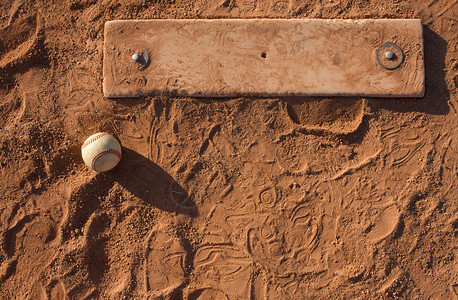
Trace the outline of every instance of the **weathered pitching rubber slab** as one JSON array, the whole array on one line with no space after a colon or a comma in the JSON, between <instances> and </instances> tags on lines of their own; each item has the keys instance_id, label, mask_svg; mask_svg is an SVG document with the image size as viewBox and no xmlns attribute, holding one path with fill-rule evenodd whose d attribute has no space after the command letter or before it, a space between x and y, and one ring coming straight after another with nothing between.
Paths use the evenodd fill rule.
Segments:
<instances>
[{"instance_id":1,"label":"weathered pitching rubber slab","mask_svg":"<svg viewBox=\"0 0 458 300\"><path fill-rule=\"evenodd\" d=\"M421 97L424 93L424 73L422 27L420 20L330 20L308 19L219 19L215 20L146 20L110 21L105 23L105 33L103 71L103 90L106 97L134 97L165 92L176 95L206 97L259 96L346 96L399 97Z\"/></svg>"}]
</instances>

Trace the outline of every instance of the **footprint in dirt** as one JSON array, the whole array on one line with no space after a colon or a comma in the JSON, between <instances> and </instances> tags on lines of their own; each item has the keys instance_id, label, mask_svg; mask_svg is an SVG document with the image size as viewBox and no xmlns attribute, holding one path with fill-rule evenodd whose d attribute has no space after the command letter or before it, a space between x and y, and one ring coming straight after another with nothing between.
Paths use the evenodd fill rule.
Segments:
<instances>
[{"instance_id":1,"label":"footprint in dirt","mask_svg":"<svg viewBox=\"0 0 458 300\"><path fill-rule=\"evenodd\" d=\"M15 125L16 125L18 119L19 119L23 116L25 109L25 100L20 97L14 93L10 93L4 97L0 106L0 129L8 129Z\"/></svg>"},{"instance_id":2,"label":"footprint in dirt","mask_svg":"<svg viewBox=\"0 0 458 300\"><path fill-rule=\"evenodd\" d=\"M194 259L194 274L197 282L196 285L202 287L212 287L209 289L200 289L192 291L189 295L187 299L211 299L204 296L210 295L221 297L220 299L248 299L250 292L250 280L252 276L252 261L248 254L238 247L229 243L218 243L202 245L196 251Z\"/></svg>"},{"instance_id":3,"label":"footprint in dirt","mask_svg":"<svg viewBox=\"0 0 458 300\"><path fill-rule=\"evenodd\" d=\"M282 215L269 215L262 221L255 224L251 224L247 236L247 247L248 251L257 262L276 274L281 276L291 274L303 274L312 271L316 267L311 260L311 254L320 240L321 227L321 223L320 219L313 215L309 208L303 205L299 205L291 212L289 217Z\"/></svg>"},{"instance_id":4,"label":"footprint in dirt","mask_svg":"<svg viewBox=\"0 0 458 300\"><path fill-rule=\"evenodd\" d=\"M47 280L43 279L44 280L37 280L32 286L28 296L26 299L35 300L63 299L67 299L66 295L67 295L64 285L58 280L53 280L49 283L44 282Z\"/></svg>"},{"instance_id":5,"label":"footprint in dirt","mask_svg":"<svg viewBox=\"0 0 458 300\"><path fill-rule=\"evenodd\" d=\"M2 38L0 41L0 72L5 71L7 72L20 63L24 62L28 59L32 58L38 44L39 39L39 35L41 28L40 19L38 14L35 14L15 21L5 27L0 29L0 35Z\"/></svg>"},{"instance_id":6,"label":"footprint in dirt","mask_svg":"<svg viewBox=\"0 0 458 300\"><path fill-rule=\"evenodd\" d=\"M205 288L201 289L198 289L191 292L185 299L190 300L201 300L214 299L225 300L229 300L230 298L220 290L213 288Z\"/></svg>"},{"instance_id":7,"label":"footprint in dirt","mask_svg":"<svg viewBox=\"0 0 458 300\"><path fill-rule=\"evenodd\" d=\"M26 278L32 281L39 276L39 271L42 266L47 264L52 259L56 252L55 247L56 236L57 232L52 219L46 216L33 213L20 218L17 222L6 231L3 246L5 253L9 259L0 264L0 283L5 281L14 275L15 280Z\"/></svg>"},{"instance_id":8,"label":"footprint in dirt","mask_svg":"<svg viewBox=\"0 0 458 300\"><path fill-rule=\"evenodd\" d=\"M88 109L93 109L98 98L97 74L86 67L79 67L77 68L73 68L68 71L66 81L64 85L62 93L66 96L61 100L64 107L74 111L76 114L81 113Z\"/></svg>"},{"instance_id":9,"label":"footprint in dirt","mask_svg":"<svg viewBox=\"0 0 458 300\"><path fill-rule=\"evenodd\" d=\"M370 231L367 235L367 238L370 243L377 243L381 241L391 234L395 229L399 222L400 214L396 206L392 205L387 208L382 212L380 214L378 218L378 222L372 227Z\"/></svg>"},{"instance_id":10,"label":"footprint in dirt","mask_svg":"<svg viewBox=\"0 0 458 300\"><path fill-rule=\"evenodd\" d=\"M347 98L318 99L308 98L284 98L287 103L287 112L292 121L302 129L309 130L313 132L324 133L328 133L340 135L346 135L355 132L361 125L367 113L367 105L365 99Z\"/></svg>"},{"instance_id":11,"label":"footprint in dirt","mask_svg":"<svg viewBox=\"0 0 458 300\"><path fill-rule=\"evenodd\" d=\"M168 234L162 228L151 231L147 239L144 270L145 270L145 286L147 295L153 297L165 297L184 285L187 275L186 264L187 254L179 238Z\"/></svg>"}]
</instances>

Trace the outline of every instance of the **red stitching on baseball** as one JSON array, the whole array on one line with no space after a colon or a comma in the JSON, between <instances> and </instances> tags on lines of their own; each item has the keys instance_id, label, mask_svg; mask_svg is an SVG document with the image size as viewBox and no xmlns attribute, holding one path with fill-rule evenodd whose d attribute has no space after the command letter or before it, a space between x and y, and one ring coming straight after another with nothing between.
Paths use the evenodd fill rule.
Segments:
<instances>
[{"instance_id":1,"label":"red stitching on baseball","mask_svg":"<svg viewBox=\"0 0 458 300\"><path fill-rule=\"evenodd\" d=\"M103 136L107 135L109 134L105 132L101 132L103 133L100 133L93 137L89 140L83 143L83 145L81 146L81 150L82 149L88 145L92 143Z\"/></svg>"},{"instance_id":2,"label":"red stitching on baseball","mask_svg":"<svg viewBox=\"0 0 458 300\"><path fill-rule=\"evenodd\" d=\"M114 154L120 159L121 159L121 155L117 150L113 149L106 149L102 151L101 151L95 155L93 159L92 160L91 166L93 170L97 171L95 167L96 162L98 159L106 154Z\"/></svg>"}]
</instances>

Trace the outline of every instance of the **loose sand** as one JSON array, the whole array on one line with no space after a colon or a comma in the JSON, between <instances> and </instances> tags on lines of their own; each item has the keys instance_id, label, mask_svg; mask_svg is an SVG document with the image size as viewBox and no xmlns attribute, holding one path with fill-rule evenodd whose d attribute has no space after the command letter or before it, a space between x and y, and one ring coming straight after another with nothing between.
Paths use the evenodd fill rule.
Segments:
<instances>
[{"instance_id":1,"label":"loose sand","mask_svg":"<svg viewBox=\"0 0 458 300\"><path fill-rule=\"evenodd\" d=\"M0 298L5 299L283 299L361 299L394 298L421 299L458 299L457 233L458 110L457 0L368 1L364 0L257 1L227 0L172 1L81 0L41 1L0 1ZM103 29L105 21L117 19L186 18L216 18L220 17L309 18L421 18L424 25L426 96L420 99L305 98L199 99L159 96L134 99L109 100L102 96ZM123 144L123 160L114 170L100 175L84 167L79 148L86 137L98 131L107 131L117 136Z\"/></svg>"}]
</instances>

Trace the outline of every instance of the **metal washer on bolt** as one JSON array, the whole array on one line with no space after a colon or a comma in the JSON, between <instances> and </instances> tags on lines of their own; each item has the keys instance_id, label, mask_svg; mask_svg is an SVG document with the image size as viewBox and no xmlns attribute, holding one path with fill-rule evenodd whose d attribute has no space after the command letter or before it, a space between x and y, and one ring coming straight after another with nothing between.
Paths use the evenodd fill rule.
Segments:
<instances>
[{"instance_id":1,"label":"metal washer on bolt","mask_svg":"<svg viewBox=\"0 0 458 300\"><path fill-rule=\"evenodd\" d=\"M134 53L131 57L134 61L141 64L138 68L140 70L144 70L150 63L150 59L149 54L145 47L144 47L140 45L136 45L138 46L142 48L143 48L143 52L141 55L137 53Z\"/></svg>"},{"instance_id":2,"label":"metal washer on bolt","mask_svg":"<svg viewBox=\"0 0 458 300\"><path fill-rule=\"evenodd\" d=\"M380 65L386 69L391 70L393 70L397 68L401 65L404 60L404 54L401 48L397 45L393 43L389 42L388 42L386 43L385 43L380 46L379 47L376 52L376 57L377 61ZM394 50L399 53L393 53L396 55L392 58L396 58L397 63L395 65L391 66L387 65L383 63L380 55L383 55L384 58L386 54L386 52L382 52L380 52L386 48L387 52L390 51ZM391 61L393 59L387 58Z\"/></svg>"}]
</instances>

